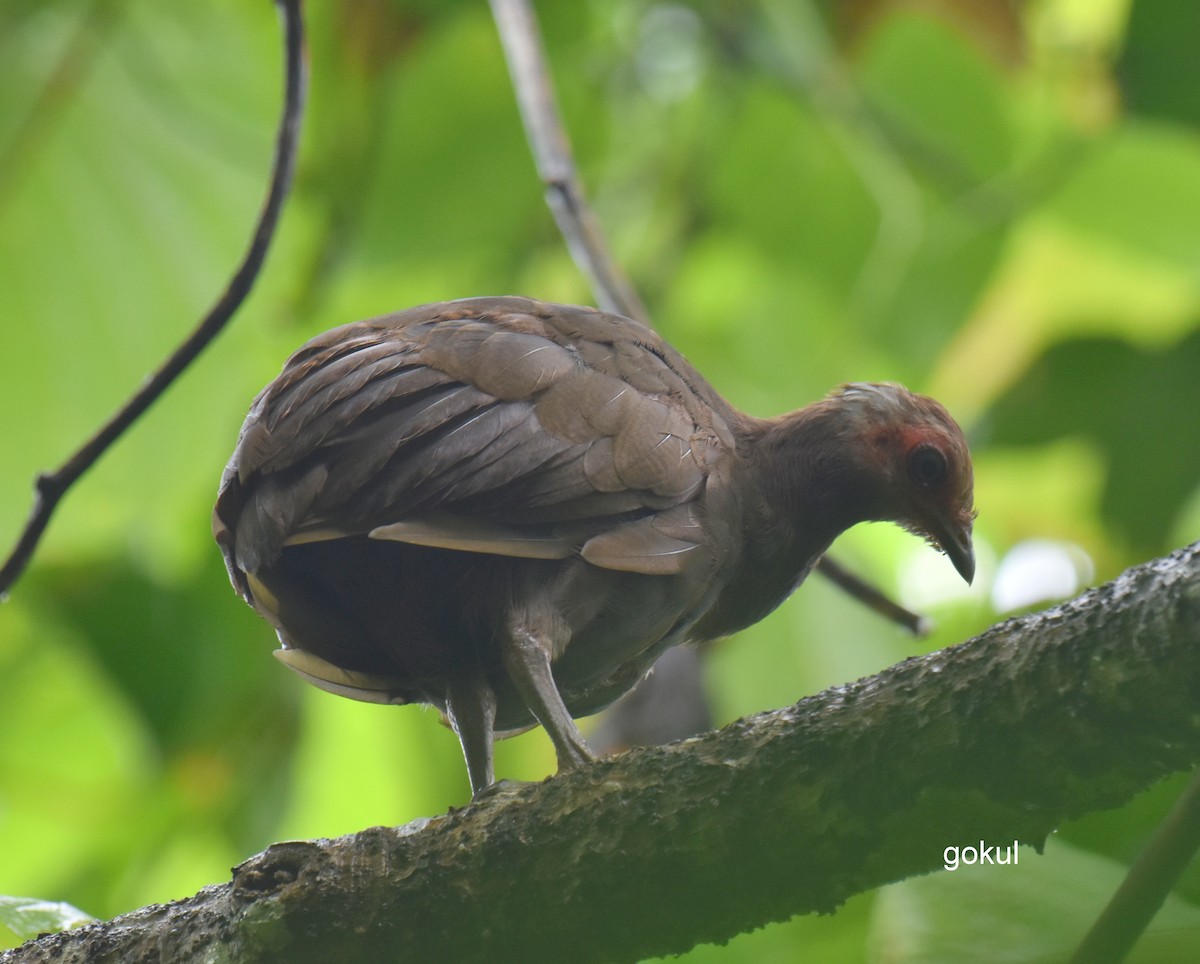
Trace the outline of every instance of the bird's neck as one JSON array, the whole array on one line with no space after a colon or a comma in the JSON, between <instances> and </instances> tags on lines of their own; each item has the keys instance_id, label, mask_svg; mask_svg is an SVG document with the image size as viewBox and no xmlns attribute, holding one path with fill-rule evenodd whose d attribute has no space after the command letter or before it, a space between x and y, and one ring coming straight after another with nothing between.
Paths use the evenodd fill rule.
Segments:
<instances>
[{"instance_id":1,"label":"bird's neck","mask_svg":"<svg viewBox=\"0 0 1200 964\"><path fill-rule=\"evenodd\" d=\"M761 422L745 443L749 478L760 499L754 509L757 524L772 534L772 542L792 556L805 558L822 553L837 535L859 522L886 517L878 473L870 471L868 454L862 451L861 433L847 411L830 398L784 416Z\"/></svg>"},{"instance_id":2,"label":"bird's neck","mask_svg":"<svg viewBox=\"0 0 1200 964\"><path fill-rule=\"evenodd\" d=\"M729 634L757 621L782 603L803 580L838 535L860 521L881 517L871 477L860 468L853 441L841 412L823 402L774 420L746 420L739 433L739 468L742 474L743 551L719 597L701 627L706 638Z\"/></svg>"}]
</instances>

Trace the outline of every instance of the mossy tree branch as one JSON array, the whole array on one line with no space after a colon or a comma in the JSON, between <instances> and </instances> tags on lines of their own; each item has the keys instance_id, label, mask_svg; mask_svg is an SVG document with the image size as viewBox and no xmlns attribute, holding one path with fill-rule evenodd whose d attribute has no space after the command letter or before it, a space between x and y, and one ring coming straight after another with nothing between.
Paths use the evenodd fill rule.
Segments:
<instances>
[{"instance_id":1,"label":"mossy tree branch","mask_svg":"<svg viewBox=\"0 0 1200 964\"><path fill-rule=\"evenodd\" d=\"M335 840L279 843L235 869L232 880L179 902L39 939L0 957L4 963L49 961L270 960L626 960L677 952L801 913L831 910L853 894L938 868L949 844L1020 842L1037 848L1062 821L1122 804L1151 783L1200 762L1200 547L1199 543L1140 567L1062 606L999 624L975 639L676 745L635 750L535 785L504 785L469 807L400 828L375 828Z\"/></svg>"}]
</instances>

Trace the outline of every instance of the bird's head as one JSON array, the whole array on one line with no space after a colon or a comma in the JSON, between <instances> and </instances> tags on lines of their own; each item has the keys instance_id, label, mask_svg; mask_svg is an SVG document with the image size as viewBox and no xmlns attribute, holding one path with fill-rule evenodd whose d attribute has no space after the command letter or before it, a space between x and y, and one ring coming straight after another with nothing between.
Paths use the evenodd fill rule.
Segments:
<instances>
[{"instance_id":1,"label":"bird's head","mask_svg":"<svg viewBox=\"0 0 1200 964\"><path fill-rule=\"evenodd\" d=\"M975 568L972 534L975 511L973 503L973 471L967 444L961 429L940 403L895 384L855 383L842 386L827 401L839 409L859 456L861 469L875 481L875 518L894 522L923 537L947 555L962 578L971 583Z\"/></svg>"}]
</instances>

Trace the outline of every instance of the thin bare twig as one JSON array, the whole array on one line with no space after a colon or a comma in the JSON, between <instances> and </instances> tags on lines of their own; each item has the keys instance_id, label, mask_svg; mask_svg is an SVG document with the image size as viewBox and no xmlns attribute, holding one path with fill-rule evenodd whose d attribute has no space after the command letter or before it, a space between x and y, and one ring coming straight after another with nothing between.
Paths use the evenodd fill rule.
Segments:
<instances>
[{"instance_id":1,"label":"thin bare twig","mask_svg":"<svg viewBox=\"0 0 1200 964\"><path fill-rule=\"evenodd\" d=\"M286 50L284 106L276 141L270 185L250 245L224 292L192 333L127 402L83 446L54 472L39 474L35 482L35 499L32 512L12 551L0 571L0 595L6 593L24 571L58 503L68 490L132 424L151 406L224 327L248 295L262 267L292 180L307 81L301 0L276 0L282 19Z\"/></svg>"},{"instance_id":2,"label":"thin bare twig","mask_svg":"<svg viewBox=\"0 0 1200 964\"><path fill-rule=\"evenodd\" d=\"M912 612L896 603L877 588L826 555L818 563L818 571L840 589L882 617L900 625L915 636L924 636L932 629L932 622L929 618Z\"/></svg>"},{"instance_id":3,"label":"thin bare twig","mask_svg":"<svg viewBox=\"0 0 1200 964\"><path fill-rule=\"evenodd\" d=\"M546 199L575 262L586 276L601 308L650 324L647 310L611 253L597 219L586 199L557 105L536 17L528 0L491 0L491 6L501 39L536 168L546 190Z\"/></svg>"},{"instance_id":4,"label":"thin bare twig","mask_svg":"<svg viewBox=\"0 0 1200 964\"><path fill-rule=\"evenodd\" d=\"M653 327L645 306L612 255L580 181L558 107L535 14L529 0L490 0L527 136L539 176L545 185L547 201L575 262L587 278L598 304L603 308L636 319ZM930 628L928 620L899 606L876 588L825 556L816 568L842 590L882 616L921 636Z\"/></svg>"}]
</instances>

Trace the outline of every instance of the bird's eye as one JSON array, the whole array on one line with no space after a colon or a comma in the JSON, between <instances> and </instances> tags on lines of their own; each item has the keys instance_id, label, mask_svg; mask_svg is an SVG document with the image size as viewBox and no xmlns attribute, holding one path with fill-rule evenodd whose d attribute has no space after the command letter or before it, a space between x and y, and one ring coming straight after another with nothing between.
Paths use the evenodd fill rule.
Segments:
<instances>
[{"instance_id":1,"label":"bird's eye","mask_svg":"<svg viewBox=\"0 0 1200 964\"><path fill-rule=\"evenodd\" d=\"M948 471L947 461L942 452L930 445L922 445L913 450L909 457L908 464L909 472L912 478L917 484L930 487L938 485L945 481Z\"/></svg>"}]
</instances>

